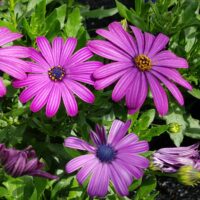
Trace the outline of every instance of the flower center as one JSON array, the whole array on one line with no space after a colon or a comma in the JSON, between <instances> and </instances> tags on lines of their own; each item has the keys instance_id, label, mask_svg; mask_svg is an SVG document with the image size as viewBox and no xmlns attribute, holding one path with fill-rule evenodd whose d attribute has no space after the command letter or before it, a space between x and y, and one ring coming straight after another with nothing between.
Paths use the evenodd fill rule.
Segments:
<instances>
[{"instance_id":1,"label":"flower center","mask_svg":"<svg viewBox=\"0 0 200 200\"><path fill-rule=\"evenodd\" d=\"M116 154L116 150L115 152L114 149L109 145L107 145L103 144L99 146L96 152L96 155L98 159L102 162L110 162L114 159L115 159Z\"/></svg>"},{"instance_id":2,"label":"flower center","mask_svg":"<svg viewBox=\"0 0 200 200\"><path fill-rule=\"evenodd\" d=\"M65 72L64 68L63 68L60 66L54 66L56 67L51 67L48 71L49 78L53 81L60 81L64 78L65 74Z\"/></svg>"},{"instance_id":3,"label":"flower center","mask_svg":"<svg viewBox=\"0 0 200 200\"><path fill-rule=\"evenodd\" d=\"M137 56L134 58L134 61L138 69L140 69L142 71L149 71L152 67L151 59L146 56L142 54Z\"/></svg>"}]
</instances>

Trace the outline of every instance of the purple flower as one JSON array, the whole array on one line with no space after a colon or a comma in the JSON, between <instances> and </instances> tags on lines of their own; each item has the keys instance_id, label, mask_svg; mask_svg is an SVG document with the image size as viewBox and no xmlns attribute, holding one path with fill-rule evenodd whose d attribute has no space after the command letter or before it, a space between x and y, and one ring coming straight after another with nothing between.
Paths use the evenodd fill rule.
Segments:
<instances>
[{"instance_id":1,"label":"purple flower","mask_svg":"<svg viewBox=\"0 0 200 200\"><path fill-rule=\"evenodd\" d=\"M18 33L14 33L10 31L10 30L4 27L0 27L0 71L4 72L17 79L22 80L26 78L26 73L29 69L29 67L25 61L18 59L20 58L24 58L28 57L28 48L19 46L15 46L3 47L2 46L13 41L22 37L22 35ZM6 93L6 88L3 82L2 78L0 78L0 97L3 97Z\"/></svg>"},{"instance_id":2,"label":"purple flower","mask_svg":"<svg viewBox=\"0 0 200 200\"><path fill-rule=\"evenodd\" d=\"M34 176L38 176L50 179L58 179L58 177L41 170L44 166L44 164L40 162L36 156L35 152L31 146L30 146L23 150L18 150L11 148L6 148L4 144L0 144L0 165L2 165L5 171L12 176L15 177L26 175Z\"/></svg>"},{"instance_id":3,"label":"purple flower","mask_svg":"<svg viewBox=\"0 0 200 200\"><path fill-rule=\"evenodd\" d=\"M126 134L131 123L131 120L124 123L118 120L115 120L112 125L107 139L105 129L106 128L97 126L95 132L93 131L90 132L91 139L95 145L93 146L82 140L75 137L68 137L65 141L64 145L67 147L81 150L88 151L88 155L83 155L73 159L66 165L66 170L69 174L79 169L80 169L77 175L77 180L81 185L89 176L90 178L89 184L87 190L90 196L94 197L95 196L103 197L107 193L110 180L113 184L116 190L119 195L124 196L128 195L128 186L130 186L133 180L133 178L138 179L143 176L143 170L148 167L149 163L148 159L137 154L148 151L148 143L145 141L138 141L138 138L135 134L131 133L127 135Z\"/></svg>"},{"instance_id":4,"label":"purple flower","mask_svg":"<svg viewBox=\"0 0 200 200\"><path fill-rule=\"evenodd\" d=\"M183 166L187 165L192 166L200 170L200 155L198 150L199 144L196 144L186 147L163 148L160 149L155 152L152 157L152 164L155 168L164 172L170 173L174 173L175 172L182 166Z\"/></svg>"},{"instance_id":5,"label":"purple flower","mask_svg":"<svg viewBox=\"0 0 200 200\"><path fill-rule=\"evenodd\" d=\"M180 75L176 68L188 68L188 64L186 60L177 56L169 50L164 50L169 40L167 36L161 33L156 36L146 32L144 34L138 27L130 26L130 27L136 37L134 37L124 30L121 24L117 22L113 22L108 27L109 30L99 29L97 33L109 41L97 40L89 41L88 46L91 51L101 56L114 61L114 62L105 65L96 70L93 75L96 80L94 87L98 90L100 90L105 88L117 81L117 82L112 93L112 99L117 102L121 100L125 97L126 104L130 114L132 114L139 110L143 104L147 96L149 86L152 93L155 105L158 111L161 115L165 115L168 111L168 99L165 91L161 83L163 83L176 99L180 105L184 104L183 96L175 84L176 83L190 90L192 89L191 85L185 80Z\"/></svg>"},{"instance_id":6,"label":"purple flower","mask_svg":"<svg viewBox=\"0 0 200 200\"><path fill-rule=\"evenodd\" d=\"M59 108L62 98L67 112L71 116L75 116L78 112L78 108L76 100L74 94L76 95L84 101L88 103L93 103L95 98L93 94L87 87L79 82L86 83L92 85L94 83L91 76L95 69L102 65L101 62L94 61L90 61L84 62L93 56L92 52L86 47L81 49L74 54L73 53L76 47L77 43L77 39L73 38L68 38L64 44L63 38L57 37L52 41L52 47L45 37L38 37L36 40L39 48L41 52L39 52L34 49L30 50L31 57L34 62L28 62L31 68L31 72L28 76L28 78L22 81L18 81L14 82L14 86L18 88L23 87L27 87L21 94L19 98L22 103L25 103L33 98L34 98L30 106L31 111L36 112L40 111L46 104L46 116L50 117L54 116L57 112Z\"/></svg>"}]
</instances>

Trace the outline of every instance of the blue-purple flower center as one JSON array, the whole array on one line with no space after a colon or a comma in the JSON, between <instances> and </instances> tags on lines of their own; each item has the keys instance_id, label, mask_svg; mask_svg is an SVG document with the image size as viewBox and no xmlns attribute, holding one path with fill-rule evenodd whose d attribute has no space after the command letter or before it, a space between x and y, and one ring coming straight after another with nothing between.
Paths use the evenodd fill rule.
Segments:
<instances>
[{"instance_id":1,"label":"blue-purple flower center","mask_svg":"<svg viewBox=\"0 0 200 200\"><path fill-rule=\"evenodd\" d=\"M60 81L64 78L65 74L65 72L64 68L63 68L60 66L54 66L56 67L51 67L48 71L49 78L53 81Z\"/></svg>"},{"instance_id":2,"label":"blue-purple flower center","mask_svg":"<svg viewBox=\"0 0 200 200\"><path fill-rule=\"evenodd\" d=\"M145 55L141 54L137 56L134 58L134 61L138 69L142 71L147 71L151 70L152 66L152 63L150 58Z\"/></svg>"},{"instance_id":3,"label":"blue-purple flower center","mask_svg":"<svg viewBox=\"0 0 200 200\"><path fill-rule=\"evenodd\" d=\"M96 154L97 158L102 162L110 162L115 159L116 153L116 152L113 148L112 146L104 144L100 145L99 145L97 149Z\"/></svg>"}]
</instances>

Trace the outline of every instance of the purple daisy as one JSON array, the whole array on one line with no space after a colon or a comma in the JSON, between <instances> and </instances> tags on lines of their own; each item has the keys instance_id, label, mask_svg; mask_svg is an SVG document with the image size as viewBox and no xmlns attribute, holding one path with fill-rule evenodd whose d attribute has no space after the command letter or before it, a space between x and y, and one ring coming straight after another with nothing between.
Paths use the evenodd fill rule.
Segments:
<instances>
[{"instance_id":1,"label":"purple daisy","mask_svg":"<svg viewBox=\"0 0 200 200\"><path fill-rule=\"evenodd\" d=\"M82 140L75 137L69 137L65 139L64 146L71 148L85 151L89 151L87 155L83 155L73 159L66 165L66 169L67 173L71 173L79 169L80 169L77 175L77 180L81 185L89 176L90 178L89 184L87 190L89 195L93 197L96 196L102 197L105 196L108 190L109 183L110 179L119 195L124 196L128 195L128 187L132 184L133 178L138 179L143 176L143 170L148 167L149 163L148 159L137 154L148 151L148 143L145 141L138 141L138 138L135 134L131 133L127 135L126 134L131 123L131 120L124 123L118 120L115 120L112 125L107 139L105 128L103 127L96 126L96 131L91 131L90 133L91 139L95 145L93 146Z\"/></svg>"},{"instance_id":2,"label":"purple daisy","mask_svg":"<svg viewBox=\"0 0 200 200\"><path fill-rule=\"evenodd\" d=\"M22 35L18 33L14 33L12 32L8 29L4 27L0 27L0 71L4 72L17 79L22 80L26 78L26 73L29 69L29 67L26 62L18 58L25 58L29 56L28 52L28 48L20 46L16 46L2 47L4 45L22 37ZM3 97L6 93L6 88L4 84L3 85L3 80L4 79L0 78L0 97Z\"/></svg>"},{"instance_id":3,"label":"purple daisy","mask_svg":"<svg viewBox=\"0 0 200 200\"><path fill-rule=\"evenodd\" d=\"M38 176L50 179L58 179L58 177L41 170L44 166L44 164L40 162L36 156L36 154L32 147L30 146L23 150L17 150L13 148L6 148L4 144L0 144L0 164L4 169L7 173L14 177L23 176L23 175Z\"/></svg>"},{"instance_id":4,"label":"purple daisy","mask_svg":"<svg viewBox=\"0 0 200 200\"><path fill-rule=\"evenodd\" d=\"M168 99L165 91L162 86L161 82L163 83L176 99L180 105L184 104L183 96L175 84L176 83L190 90L192 89L191 85L185 80L180 75L176 68L188 68L188 64L186 60L177 56L169 50L164 50L169 40L167 36L161 33L156 36L146 32L144 34L138 27L130 26L130 27L136 37L134 37L124 30L121 24L117 22L113 22L108 27L109 30L99 29L97 33L109 41L97 40L89 41L88 46L91 51L103 57L115 61L105 65L96 70L93 75L96 80L94 87L98 90L100 90L105 88L117 81L116 85L112 93L112 99L117 102L121 100L125 97L126 104L130 114L132 114L139 110L143 104L147 96L149 86L152 93L155 105L158 111L161 115L165 115L168 111Z\"/></svg>"},{"instance_id":5,"label":"purple daisy","mask_svg":"<svg viewBox=\"0 0 200 200\"><path fill-rule=\"evenodd\" d=\"M200 170L200 154L198 149L199 145L198 143L187 147L180 147L166 148L162 148L158 150L153 154L152 159L152 167L159 170L164 172L171 173L177 172L178 169L182 166L192 166L197 169Z\"/></svg>"},{"instance_id":6,"label":"purple daisy","mask_svg":"<svg viewBox=\"0 0 200 200\"><path fill-rule=\"evenodd\" d=\"M78 112L78 108L76 100L74 94L84 101L88 103L93 103L95 98L92 92L80 82L85 83L92 85L94 84L91 75L96 69L102 65L101 62L95 61L85 61L89 59L93 56L90 50L86 47L79 50L74 54L73 53L76 47L77 43L77 39L73 38L68 38L64 44L63 38L57 37L52 41L52 47L49 42L46 38L41 36L36 39L37 44L40 50L40 53L34 49L30 49L30 56L34 62L29 62L31 70L26 80L14 82L14 87L20 88L21 87L26 87L26 89L20 94L19 98L22 103L25 103L33 98L34 98L30 106L31 111L36 112L40 111L46 104L46 116L50 117L54 116L57 112L59 108L61 100L62 98L67 112L69 116L75 116Z\"/></svg>"}]
</instances>

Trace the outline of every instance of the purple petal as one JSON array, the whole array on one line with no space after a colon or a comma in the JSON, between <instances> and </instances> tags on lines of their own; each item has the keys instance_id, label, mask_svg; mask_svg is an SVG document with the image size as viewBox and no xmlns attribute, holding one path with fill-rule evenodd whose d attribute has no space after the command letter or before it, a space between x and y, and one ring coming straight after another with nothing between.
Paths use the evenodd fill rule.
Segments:
<instances>
[{"instance_id":1,"label":"purple petal","mask_svg":"<svg viewBox=\"0 0 200 200\"><path fill-rule=\"evenodd\" d=\"M67 173L71 173L75 171L84 166L84 164L87 164L85 163L92 161L90 160L94 160L95 156L92 154L87 154L89 155L85 155L79 156L73 159L67 163L65 169Z\"/></svg>"},{"instance_id":2,"label":"purple petal","mask_svg":"<svg viewBox=\"0 0 200 200\"><path fill-rule=\"evenodd\" d=\"M0 56L4 56L22 58L26 58L30 56L30 52L29 48L20 46L8 46L10 47L5 47L0 49Z\"/></svg>"},{"instance_id":3,"label":"purple petal","mask_svg":"<svg viewBox=\"0 0 200 200\"><path fill-rule=\"evenodd\" d=\"M77 74L67 74L67 78L72 79L76 81L78 81L84 83L91 84L89 85L94 85L94 82L92 78L92 74L90 73L88 74L84 73L81 73Z\"/></svg>"},{"instance_id":4,"label":"purple petal","mask_svg":"<svg viewBox=\"0 0 200 200\"><path fill-rule=\"evenodd\" d=\"M59 88L60 84L58 83L54 83L54 85L49 94L48 101L47 99L46 112L46 116L49 117L53 117L57 112L59 108L61 100L61 95L60 86Z\"/></svg>"},{"instance_id":5,"label":"purple petal","mask_svg":"<svg viewBox=\"0 0 200 200\"><path fill-rule=\"evenodd\" d=\"M70 38L72 37L68 38L63 46L61 55L60 60L60 65L63 66L64 66L67 61L72 55L72 53L73 53L75 49L77 44L77 39L75 38Z\"/></svg>"},{"instance_id":6,"label":"purple petal","mask_svg":"<svg viewBox=\"0 0 200 200\"><path fill-rule=\"evenodd\" d=\"M75 81L69 79L65 79L64 83L66 84L68 88L70 88L71 91L79 97L79 98L88 103L94 103L95 97L93 94L88 88L81 84Z\"/></svg>"},{"instance_id":7,"label":"purple petal","mask_svg":"<svg viewBox=\"0 0 200 200\"><path fill-rule=\"evenodd\" d=\"M61 52L62 50L63 44L64 42L62 38L58 37L54 38L54 39L52 43L52 54L54 62L54 66L58 66L60 63Z\"/></svg>"},{"instance_id":8,"label":"purple petal","mask_svg":"<svg viewBox=\"0 0 200 200\"><path fill-rule=\"evenodd\" d=\"M69 137L65 139L64 144L65 147L76 149L87 151L93 153L95 152L95 148L83 140L80 139L75 137Z\"/></svg>"},{"instance_id":9,"label":"purple petal","mask_svg":"<svg viewBox=\"0 0 200 200\"><path fill-rule=\"evenodd\" d=\"M46 86L41 87L39 91L37 91L37 93L32 102L30 106L30 110L33 112L37 112L43 108L47 102L49 95L50 94L51 94L52 89L53 85L54 84L50 82L45 85Z\"/></svg>"},{"instance_id":10,"label":"purple petal","mask_svg":"<svg viewBox=\"0 0 200 200\"><path fill-rule=\"evenodd\" d=\"M139 28L132 26L130 26L135 36L135 37L137 44L138 54L143 54L144 52L144 36L142 32Z\"/></svg>"},{"instance_id":11,"label":"purple petal","mask_svg":"<svg viewBox=\"0 0 200 200\"><path fill-rule=\"evenodd\" d=\"M61 85L61 87L62 97L64 105L69 116L73 116L77 115L78 111L78 108L76 100L73 94L64 84L63 82Z\"/></svg>"},{"instance_id":12,"label":"purple petal","mask_svg":"<svg viewBox=\"0 0 200 200\"><path fill-rule=\"evenodd\" d=\"M82 48L75 53L69 60L66 64L66 67L71 67L79 63L81 63L89 59L93 56L92 52L86 47L85 47L83 48Z\"/></svg>"},{"instance_id":13,"label":"purple petal","mask_svg":"<svg viewBox=\"0 0 200 200\"><path fill-rule=\"evenodd\" d=\"M2 36L11 32L8 28L4 27L0 27L0 37L2 37Z\"/></svg>"},{"instance_id":14,"label":"purple petal","mask_svg":"<svg viewBox=\"0 0 200 200\"><path fill-rule=\"evenodd\" d=\"M153 67L153 70L158 72L168 78L182 86L186 88L187 89L192 90L192 86L185 80L184 80L180 74L176 69L172 69L163 67Z\"/></svg>"},{"instance_id":15,"label":"purple petal","mask_svg":"<svg viewBox=\"0 0 200 200\"><path fill-rule=\"evenodd\" d=\"M60 177L51 174L47 172L39 170L35 170L31 172L27 175L37 176L49 179L57 179Z\"/></svg>"},{"instance_id":16,"label":"purple petal","mask_svg":"<svg viewBox=\"0 0 200 200\"><path fill-rule=\"evenodd\" d=\"M22 35L18 33L10 33L12 32L8 33L8 32L3 35L1 35L0 40L0 46L2 46L13 41L22 37Z\"/></svg>"},{"instance_id":17,"label":"purple petal","mask_svg":"<svg viewBox=\"0 0 200 200\"><path fill-rule=\"evenodd\" d=\"M138 70L135 68L131 69L129 69L120 79L115 86L113 91L112 94L112 99L117 102L121 100L125 95L127 91L130 87L132 83L134 80L136 73L137 75Z\"/></svg>"},{"instance_id":18,"label":"purple petal","mask_svg":"<svg viewBox=\"0 0 200 200\"><path fill-rule=\"evenodd\" d=\"M37 169L38 163L39 162L37 158L35 158L30 160L26 163L25 170L24 168L25 173L29 173L34 170Z\"/></svg>"},{"instance_id":19,"label":"purple petal","mask_svg":"<svg viewBox=\"0 0 200 200\"><path fill-rule=\"evenodd\" d=\"M71 74L92 74L92 73L103 65L101 62L95 61L86 61L88 62L81 63L69 68L67 68L68 73Z\"/></svg>"},{"instance_id":20,"label":"purple petal","mask_svg":"<svg viewBox=\"0 0 200 200\"><path fill-rule=\"evenodd\" d=\"M117 143L118 141L122 139L127 132L129 127L130 127L131 123L131 121L129 120L125 123L121 122L123 121L118 120L114 120L110 129L108 137L108 143L111 144Z\"/></svg>"},{"instance_id":21,"label":"purple petal","mask_svg":"<svg viewBox=\"0 0 200 200\"><path fill-rule=\"evenodd\" d=\"M126 73L129 69L127 69L122 71L121 71L105 78L97 80L94 85L94 86L96 90L100 90L105 88L109 86L116 81Z\"/></svg>"},{"instance_id":22,"label":"purple petal","mask_svg":"<svg viewBox=\"0 0 200 200\"><path fill-rule=\"evenodd\" d=\"M165 35L161 33L155 38L155 39L150 51L148 55L151 59L156 53L157 53L165 48L169 40L169 39L170 38Z\"/></svg>"},{"instance_id":23,"label":"purple petal","mask_svg":"<svg viewBox=\"0 0 200 200\"><path fill-rule=\"evenodd\" d=\"M164 60L176 58L174 59L178 58L177 57L174 53L168 50L164 50L158 53L154 56L153 56L152 60L154 64L155 63L156 66L156 62L158 64L160 60Z\"/></svg>"},{"instance_id":24,"label":"purple petal","mask_svg":"<svg viewBox=\"0 0 200 200\"><path fill-rule=\"evenodd\" d=\"M158 61L157 65L154 67L162 67L177 68L188 68L188 64L186 60L182 58L178 57L176 58L169 59L165 60L162 60Z\"/></svg>"},{"instance_id":25,"label":"purple petal","mask_svg":"<svg viewBox=\"0 0 200 200\"><path fill-rule=\"evenodd\" d=\"M145 32L144 35L145 44L144 53L146 55L148 55L149 52L155 39L155 36L149 33Z\"/></svg>"},{"instance_id":26,"label":"purple petal","mask_svg":"<svg viewBox=\"0 0 200 200\"><path fill-rule=\"evenodd\" d=\"M41 53L45 59L49 64L50 66L54 66L54 61L53 59L51 46L49 42L44 36L39 36L41 37L37 37L36 40L38 46L41 52Z\"/></svg>"},{"instance_id":27,"label":"purple petal","mask_svg":"<svg viewBox=\"0 0 200 200\"><path fill-rule=\"evenodd\" d=\"M106 194L108 190L109 181L108 166L106 164L98 163L93 170L89 184L87 189L88 193L91 197L97 196L100 197L104 197Z\"/></svg>"},{"instance_id":28,"label":"purple petal","mask_svg":"<svg viewBox=\"0 0 200 200\"><path fill-rule=\"evenodd\" d=\"M168 99L165 91L159 82L154 76L147 72L146 74L150 87L153 97L155 106L156 106L156 108L159 113L159 114L163 116L163 115L167 114L168 110Z\"/></svg>"},{"instance_id":29,"label":"purple petal","mask_svg":"<svg viewBox=\"0 0 200 200\"><path fill-rule=\"evenodd\" d=\"M127 179L123 176L127 176L127 172L123 170L124 171L119 172L118 168L117 167L113 167L115 166L111 164L109 166L109 171L110 177L117 192L119 194L122 196L127 196L129 193L127 184L125 180ZM125 174L122 174L123 173Z\"/></svg>"},{"instance_id":30,"label":"purple petal","mask_svg":"<svg viewBox=\"0 0 200 200\"><path fill-rule=\"evenodd\" d=\"M95 79L99 79L107 77L119 72L133 67L133 62L114 62L112 63L111 63L104 65L96 70L95 71L93 74L93 76Z\"/></svg>"},{"instance_id":31,"label":"purple petal","mask_svg":"<svg viewBox=\"0 0 200 200\"><path fill-rule=\"evenodd\" d=\"M128 108L134 110L134 112L138 111L143 104L147 96L148 92L148 87L146 78L144 73L140 72L138 72L136 76L135 76L132 84L127 92L126 97L126 104Z\"/></svg>"},{"instance_id":32,"label":"purple petal","mask_svg":"<svg viewBox=\"0 0 200 200\"><path fill-rule=\"evenodd\" d=\"M40 64L32 62L26 61L26 62L28 65L30 69L30 72L34 73L33 74L37 73L35 74L40 74L44 75L45 74L46 75L47 70L44 68L40 66Z\"/></svg>"},{"instance_id":33,"label":"purple petal","mask_svg":"<svg viewBox=\"0 0 200 200\"><path fill-rule=\"evenodd\" d=\"M98 55L114 61L120 61L125 62L130 61L132 57L131 56L127 54L123 51L115 46L111 43L107 41L95 40L88 42L88 48L94 53Z\"/></svg>"},{"instance_id":34,"label":"purple petal","mask_svg":"<svg viewBox=\"0 0 200 200\"><path fill-rule=\"evenodd\" d=\"M0 78L0 97L3 97L6 93L6 88L3 82L2 78Z\"/></svg>"},{"instance_id":35,"label":"purple petal","mask_svg":"<svg viewBox=\"0 0 200 200\"><path fill-rule=\"evenodd\" d=\"M79 183L80 184L82 185L83 183L88 177L92 172L95 166L99 163L98 159L96 159L96 156L95 158L88 161L83 165L79 172L78 172L76 177Z\"/></svg>"},{"instance_id":36,"label":"purple petal","mask_svg":"<svg viewBox=\"0 0 200 200\"><path fill-rule=\"evenodd\" d=\"M173 82L171 82L168 80L163 76L157 72L152 70L151 73L156 77L159 79L160 79L161 83L162 81L166 87L167 87L174 97L178 102L181 106L182 105L184 104L184 100L182 95L178 88L177 87Z\"/></svg>"}]
</instances>

